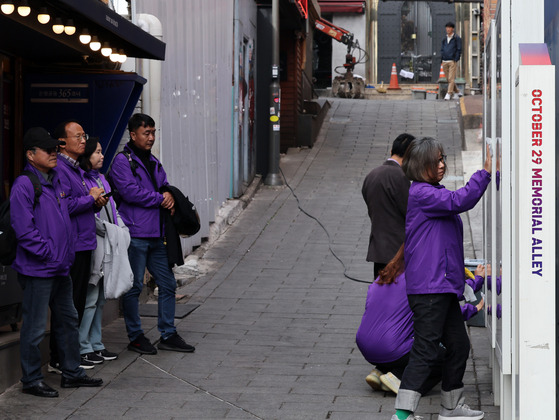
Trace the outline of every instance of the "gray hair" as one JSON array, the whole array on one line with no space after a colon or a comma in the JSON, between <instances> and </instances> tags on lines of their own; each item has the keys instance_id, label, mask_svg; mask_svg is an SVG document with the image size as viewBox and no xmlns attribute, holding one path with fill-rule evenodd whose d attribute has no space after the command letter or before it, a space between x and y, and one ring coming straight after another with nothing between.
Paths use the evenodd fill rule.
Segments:
<instances>
[{"instance_id":1,"label":"gray hair","mask_svg":"<svg viewBox=\"0 0 559 420\"><path fill-rule=\"evenodd\" d=\"M444 150L442 144L433 138L429 137L422 137L414 140L408 148L403 159L402 169L408 178L413 181L425 182L433 184L437 182L437 177L439 162L439 155L444 155ZM444 170L446 174L446 163Z\"/></svg>"}]
</instances>

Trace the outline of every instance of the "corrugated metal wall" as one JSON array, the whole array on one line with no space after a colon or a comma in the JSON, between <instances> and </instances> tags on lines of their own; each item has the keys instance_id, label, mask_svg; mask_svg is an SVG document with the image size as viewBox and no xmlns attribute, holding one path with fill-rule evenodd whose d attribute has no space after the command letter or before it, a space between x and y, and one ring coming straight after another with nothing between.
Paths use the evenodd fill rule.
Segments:
<instances>
[{"instance_id":1,"label":"corrugated metal wall","mask_svg":"<svg viewBox=\"0 0 559 420\"><path fill-rule=\"evenodd\" d=\"M162 65L160 141L162 162L167 172L170 183L180 188L197 206L202 222L202 228L198 234L184 242L186 252L200 243L201 239L209 235L209 223L213 221L221 204L229 197L231 177L231 142L233 15L233 1L219 0L137 0L137 13L148 13L157 17L163 24L163 40L166 44L166 58Z\"/></svg>"}]
</instances>

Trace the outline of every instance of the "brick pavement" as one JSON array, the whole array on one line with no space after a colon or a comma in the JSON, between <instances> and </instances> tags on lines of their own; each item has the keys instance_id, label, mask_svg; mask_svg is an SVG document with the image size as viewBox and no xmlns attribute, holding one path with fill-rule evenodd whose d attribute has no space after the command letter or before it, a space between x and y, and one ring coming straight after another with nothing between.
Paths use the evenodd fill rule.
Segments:
<instances>
[{"instance_id":1,"label":"brick pavement","mask_svg":"<svg viewBox=\"0 0 559 420\"><path fill-rule=\"evenodd\" d=\"M329 252L329 239L317 223L300 212L288 188L261 187L250 204L226 233L207 250L199 262L207 274L178 290L201 306L177 324L179 332L198 349L193 355L162 351L154 356L140 356L125 350L127 340L122 320L115 321L103 330L108 348L121 351L119 360L105 363L93 371L106 382L103 388L63 390L59 399L38 399L21 393L19 384L0 395L0 405L3 418L93 419L109 417L175 419L389 419L393 412L394 396L389 393L373 392L363 379L371 370L355 346L355 335L364 307L367 285L344 278L341 265ZM450 170L449 189L462 185L461 141L455 104L439 101L376 101L334 100L315 148L289 152L282 159L281 165L303 208L321 221L328 229L333 250L344 261L349 275L370 281L372 266L365 261L369 229L367 213L360 191L362 180L370 169L381 164L388 156L392 140L401 132L434 136L444 142ZM488 366L488 345L485 328L470 327L473 349L465 377L468 404L493 412L485 417L491 420L498 418L498 409L491 407L491 372ZM440 399L436 391L422 399L418 413L428 420L437 418ZM158 339L154 319L146 317L143 321L149 338ZM46 381L58 388L58 377L49 373Z\"/></svg>"}]
</instances>

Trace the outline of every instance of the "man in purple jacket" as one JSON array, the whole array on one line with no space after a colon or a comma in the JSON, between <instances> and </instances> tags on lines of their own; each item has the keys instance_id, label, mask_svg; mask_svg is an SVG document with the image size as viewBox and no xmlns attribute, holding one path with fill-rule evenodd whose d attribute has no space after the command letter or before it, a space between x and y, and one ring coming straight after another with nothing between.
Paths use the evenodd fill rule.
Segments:
<instances>
[{"instance_id":1,"label":"man in purple jacket","mask_svg":"<svg viewBox=\"0 0 559 420\"><path fill-rule=\"evenodd\" d=\"M162 187L168 185L166 174L160 162L151 154L156 132L154 119L144 114L134 114L130 119L128 125L130 140L122 152L115 157L111 167L111 178L122 200L118 209L124 222L129 228L131 239L129 250L129 258L134 277L133 288L123 296L122 301L124 318L130 342L127 349L143 354L156 354L157 350L144 335L139 314L139 298L143 285L143 280L146 267L154 278L159 290L158 301L158 329L162 338L157 348L164 350L170 350L184 352L192 352L196 349L187 343L178 335L174 324L176 279L169 265L164 236L164 227L162 211L174 211L174 198L168 191L162 192Z\"/></svg>"},{"instance_id":2,"label":"man in purple jacket","mask_svg":"<svg viewBox=\"0 0 559 420\"><path fill-rule=\"evenodd\" d=\"M67 195L56 168L58 147L65 143L51 137L43 128L36 127L28 130L24 136L23 143L27 164L25 168L40 180L42 192L36 204L33 184L28 176L20 176L15 180L10 197L11 222L18 241L15 260L11 266L18 274L18 279L23 290L22 316L23 320L20 337L20 346L23 392L42 397L58 397L58 392L45 383L41 371L41 357L39 345L44 336L49 305L52 313L51 335L56 337L60 356L61 384L63 388L86 386L100 386L103 380L88 377L80 366L80 357L78 337L78 317L72 299L72 284L68 275L74 259L74 238L69 218Z\"/></svg>"},{"instance_id":3,"label":"man in purple jacket","mask_svg":"<svg viewBox=\"0 0 559 420\"><path fill-rule=\"evenodd\" d=\"M83 315L91 269L91 256L97 245L95 226L95 211L103 206L108 202L108 198L102 197L103 189L99 188L87 188L83 177L84 173L76 160L84 153L87 136L77 120L66 120L58 125L53 133L54 137L65 143L60 148L58 170L60 174L61 182L67 194L68 206L75 242L75 259L70 271L73 288L73 301L78 314L78 318L80 323ZM51 350L51 359L49 365L49 371L59 373L56 340L51 336L50 346ZM94 362L87 360L82 360L81 366L86 369L93 368ZM94 363L102 363L101 360Z\"/></svg>"}]
</instances>

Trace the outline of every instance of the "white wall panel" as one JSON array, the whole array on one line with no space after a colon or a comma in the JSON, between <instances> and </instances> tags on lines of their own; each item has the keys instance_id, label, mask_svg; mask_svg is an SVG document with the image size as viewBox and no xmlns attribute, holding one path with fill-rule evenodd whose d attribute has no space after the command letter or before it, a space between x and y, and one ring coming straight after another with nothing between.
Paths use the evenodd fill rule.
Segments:
<instances>
[{"instance_id":1,"label":"white wall panel","mask_svg":"<svg viewBox=\"0 0 559 420\"><path fill-rule=\"evenodd\" d=\"M166 44L166 58L162 65L161 104L161 120L159 138L161 149L161 160L167 172L170 183L180 188L196 204L202 220L202 227L199 233L185 242L185 251L199 244L202 238L209 236L209 223L213 221L220 206L230 196L231 168L231 134L233 18L233 1L215 0L137 0L137 13L147 13L156 16L163 24L163 40Z\"/></svg>"}]
</instances>

